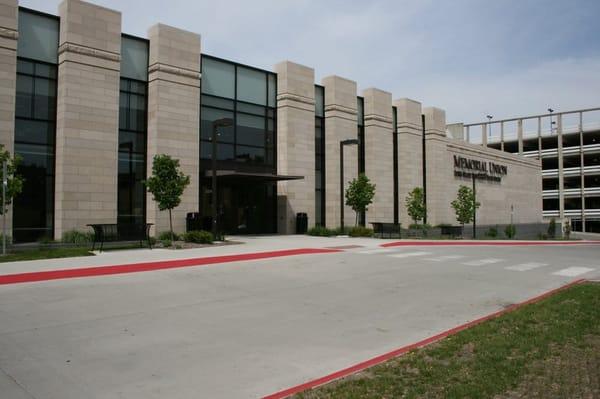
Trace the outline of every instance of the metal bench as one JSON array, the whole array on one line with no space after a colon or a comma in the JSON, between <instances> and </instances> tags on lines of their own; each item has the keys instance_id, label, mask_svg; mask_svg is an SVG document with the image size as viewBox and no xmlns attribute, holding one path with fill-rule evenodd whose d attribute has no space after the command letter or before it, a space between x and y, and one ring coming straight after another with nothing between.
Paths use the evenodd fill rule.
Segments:
<instances>
[{"instance_id":1,"label":"metal bench","mask_svg":"<svg viewBox=\"0 0 600 399\"><path fill-rule=\"evenodd\" d=\"M152 223L140 224L118 224L88 224L94 231L94 239L92 249L94 251L96 243L100 243L100 251L102 251L105 242L134 241L139 241L141 248L143 245L143 241L147 242L150 249L152 248L149 234Z\"/></svg>"},{"instance_id":2,"label":"metal bench","mask_svg":"<svg viewBox=\"0 0 600 399\"><path fill-rule=\"evenodd\" d=\"M392 238L392 234L397 234L398 238L402 237L401 236L401 225L402 224L398 223L373 222L372 221L373 231L375 236L379 236L379 238L384 238L385 234L387 234L388 238Z\"/></svg>"}]
</instances>

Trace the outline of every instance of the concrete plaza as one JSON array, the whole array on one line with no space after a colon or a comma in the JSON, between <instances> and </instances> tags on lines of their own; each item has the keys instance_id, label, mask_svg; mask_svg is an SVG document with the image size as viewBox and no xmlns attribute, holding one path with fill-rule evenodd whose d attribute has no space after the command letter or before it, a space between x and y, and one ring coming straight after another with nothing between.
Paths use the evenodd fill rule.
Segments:
<instances>
[{"instance_id":1,"label":"concrete plaza","mask_svg":"<svg viewBox=\"0 0 600 399\"><path fill-rule=\"evenodd\" d=\"M414 342L581 278L598 278L600 270L600 245L538 246L414 246L381 248L385 240L285 236L281 237L244 237L245 244L183 251L149 250L109 252L94 257L0 264L0 275L48 270L299 248L350 247L336 253L305 255L95 277L0 285L0 391L2 399L39 398L256 398L313 379Z\"/></svg>"}]
</instances>

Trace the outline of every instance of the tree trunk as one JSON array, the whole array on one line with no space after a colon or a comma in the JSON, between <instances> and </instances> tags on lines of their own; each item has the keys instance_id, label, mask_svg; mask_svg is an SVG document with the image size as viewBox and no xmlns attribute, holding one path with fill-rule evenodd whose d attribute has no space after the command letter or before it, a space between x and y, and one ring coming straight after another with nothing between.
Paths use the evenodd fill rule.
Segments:
<instances>
[{"instance_id":1,"label":"tree trunk","mask_svg":"<svg viewBox=\"0 0 600 399\"><path fill-rule=\"evenodd\" d=\"M171 242L174 247L174 236L172 222L172 211L173 210L169 209L169 216L170 228Z\"/></svg>"}]
</instances>

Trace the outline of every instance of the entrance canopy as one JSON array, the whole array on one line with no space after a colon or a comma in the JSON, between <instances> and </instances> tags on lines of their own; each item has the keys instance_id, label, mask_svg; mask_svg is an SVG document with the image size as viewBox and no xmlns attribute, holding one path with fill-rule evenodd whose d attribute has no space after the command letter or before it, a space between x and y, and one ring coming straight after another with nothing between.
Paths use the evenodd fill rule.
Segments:
<instances>
[{"instance_id":1,"label":"entrance canopy","mask_svg":"<svg viewBox=\"0 0 600 399\"><path fill-rule=\"evenodd\" d=\"M299 180L304 179L304 176L282 175L266 173L243 172L234 170L217 170L217 178L221 181L238 181L242 180L246 182L272 182L292 180ZM205 170L205 178L212 178L212 170Z\"/></svg>"}]
</instances>

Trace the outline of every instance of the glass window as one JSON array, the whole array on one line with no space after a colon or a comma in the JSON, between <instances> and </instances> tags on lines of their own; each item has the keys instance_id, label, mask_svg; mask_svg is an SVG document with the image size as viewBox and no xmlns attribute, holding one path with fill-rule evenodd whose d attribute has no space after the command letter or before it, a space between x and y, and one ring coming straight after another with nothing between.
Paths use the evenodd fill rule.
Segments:
<instances>
[{"instance_id":1,"label":"glass window","mask_svg":"<svg viewBox=\"0 0 600 399\"><path fill-rule=\"evenodd\" d=\"M226 144L218 143L217 148L217 160L222 161L229 161L234 160L234 148L233 144ZM200 143L201 151L201 159L212 159L212 146L210 141L203 141Z\"/></svg>"},{"instance_id":2,"label":"glass window","mask_svg":"<svg viewBox=\"0 0 600 399\"><path fill-rule=\"evenodd\" d=\"M543 181L543 190L558 190L559 186L559 183L558 178L544 178Z\"/></svg>"},{"instance_id":3,"label":"glass window","mask_svg":"<svg viewBox=\"0 0 600 399\"><path fill-rule=\"evenodd\" d=\"M358 125L364 125L364 99L358 96L357 101L357 115Z\"/></svg>"},{"instance_id":4,"label":"glass window","mask_svg":"<svg viewBox=\"0 0 600 399\"><path fill-rule=\"evenodd\" d=\"M202 106L207 106L232 110L234 109L234 101L225 99L208 96L202 96Z\"/></svg>"},{"instance_id":5,"label":"glass window","mask_svg":"<svg viewBox=\"0 0 600 399\"><path fill-rule=\"evenodd\" d=\"M247 68L241 67L237 67L237 100L263 105L267 105L266 102L267 91L266 82L266 74L267 73Z\"/></svg>"},{"instance_id":6,"label":"glass window","mask_svg":"<svg viewBox=\"0 0 600 399\"><path fill-rule=\"evenodd\" d=\"M19 35L17 53L18 56L55 64L58 62L59 19L30 12L21 9L19 12L19 19L18 23Z\"/></svg>"},{"instance_id":7,"label":"glass window","mask_svg":"<svg viewBox=\"0 0 600 399\"><path fill-rule=\"evenodd\" d=\"M318 117L324 117L324 87L320 86L315 86L315 115Z\"/></svg>"},{"instance_id":8,"label":"glass window","mask_svg":"<svg viewBox=\"0 0 600 399\"><path fill-rule=\"evenodd\" d=\"M18 142L46 145L54 145L54 139L55 135L54 130L54 125L43 121L38 121L27 119L23 119L17 118L15 121L15 141Z\"/></svg>"},{"instance_id":9,"label":"glass window","mask_svg":"<svg viewBox=\"0 0 600 399\"><path fill-rule=\"evenodd\" d=\"M227 118L233 119L233 112L216 109L205 107L201 108L201 138L204 140L211 140L212 136L213 122L220 119ZM234 129L232 125L228 127L219 127L217 131L217 142L234 143Z\"/></svg>"},{"instance_id":10,"label":"glass window","mask_svg":"<svg viewBox=\"0 0 600 399\"><path fill-rule=\"evenodd\" d=\"M15 110L16 114L16 117L27 118L33 118L33 84L34 78L29 76L19 75L18 74L16 84L16 106Z\"/></svg>"},{"instance_id":11,"label":"glass window","mask_svg":"<svg viewBox=\"0 0 600 399\"><path fill-rule=\"evenodd\" d=\"M276 75L272 74L268 74L268 106L271 107L276 107L277 85L276 79Z\"/></svg>"},{"instance_id":12,"label":"glass window","mask_svg":"<svg viewBox=\"0 0 600 399\"><path fill-rule=\"evenodd\" d=\"M236 159L253 163L265 163L265 147L258 147L242 146L238 145L236 148Z\"/></svg>"},{"instance_id":13,"label":"glass window","mask_svg":"<svg viewBox=\"0 0 600 399\"><path fill-rule=\"evenodd\" d=\"M34 93L35 97L34 104L34 118L47 120L50 119L54 119L54 115L56 114L56 82L45 78L36 78L34 82Z\"/></svg>"},{"instance_id":14,"label":"glass window","mask_svg":"<svg viewBox=\"0 0 600 399\"><path fill-rule=\"evenodd\" d=\"M251 115L241 114L237 114L237 143L241 144L264 147L265 143L265 118Z\"/></svg>"},{"instance_id":15,"label":"glass window","mask_svg":"<svg viewBox=\"0 0 600 399\"><path fill-rule=\"evenodd\" d=\"M235 65L205 57L202 57L202 77L201 81L202 93L235 99Z\"/></svg>"},{"instance_id":16,"label":"glass window","mask_svg":"<svg viewBox=\"0 0 600 399\"><path fill-rule=\"evenodd\" d=\"M122 36L121 41L121 76L127 78L143 81L147 81L148 69L148 42L144 40L133 38L126 36Z\"/></svg>"}]
</instances>

